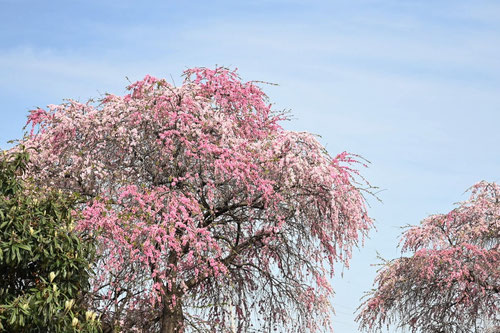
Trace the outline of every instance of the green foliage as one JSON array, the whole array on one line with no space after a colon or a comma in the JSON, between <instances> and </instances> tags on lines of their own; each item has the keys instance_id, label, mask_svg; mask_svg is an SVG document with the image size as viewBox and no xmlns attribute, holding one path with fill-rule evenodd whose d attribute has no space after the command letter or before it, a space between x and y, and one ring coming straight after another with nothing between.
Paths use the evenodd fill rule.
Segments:
<instances>
[{"instance_id":1,"label":"green foliage","mask_svg":"<svg viewBox=\"0 0 500 333\"><path fill-rule=\"evenodd\" d=\"M94 252L92 242L84 240L73 229L72 209L77 202L77 196L33 186L23 176L29 157L25 150L15 153L3 154L0 159L0 331L15 332L96 332L100 330L98 318L91 312L85 311L84 293L89 287L89 264Z\"/></svg>"}]
</instances>

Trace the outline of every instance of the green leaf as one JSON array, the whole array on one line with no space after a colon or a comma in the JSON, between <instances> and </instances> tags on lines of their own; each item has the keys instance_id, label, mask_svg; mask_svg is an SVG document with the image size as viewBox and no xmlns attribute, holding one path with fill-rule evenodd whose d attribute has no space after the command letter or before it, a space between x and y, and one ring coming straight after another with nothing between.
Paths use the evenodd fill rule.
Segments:
<instances>
[{"instance_id":1,"label":"green leaf","mask_svg":"<svg viewBox=\"0 0 500 333\"><path fill-rule=\"evenodd\" d=\"M31 249L30 245L26 244L19 244L18 247L28 251L31 251Z\"/></svg>"},{"instance_id":2,"label":"green leaf","mask_svg":"<svg viewBox=\"0 0 500 333\"><path fill-rule=\"evenodd\" d=\"M10 324L14 324L14 323L16 320L16 313L14 310L13 312L9 322Z\"/></svg>"}]
</instances>

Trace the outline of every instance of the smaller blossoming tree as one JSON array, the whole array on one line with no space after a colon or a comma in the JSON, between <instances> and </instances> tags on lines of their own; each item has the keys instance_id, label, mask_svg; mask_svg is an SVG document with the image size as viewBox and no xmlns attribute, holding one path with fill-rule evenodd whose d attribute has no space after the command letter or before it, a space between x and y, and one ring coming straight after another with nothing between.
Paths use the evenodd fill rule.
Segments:
<instances>
[{"instance_id":1,"label":"smaller blossoming tree","mask_svg":"<svg viewBox=\"0 0 500 333\"><path fill-rule=\"evenodd\" d=\"M447 214L433 215L423 220L420 225L409 228L404 234L402 241L402 252L412 252L412 256L384 262L375 280L376 287L362 305L357 319L363 329L375 331L391 324L409 328L413 332L475 332L500 325L500 185L493 183L481 182L476 184L470 189L471 195L469 199Z\"/></svg>"}]
</instances>

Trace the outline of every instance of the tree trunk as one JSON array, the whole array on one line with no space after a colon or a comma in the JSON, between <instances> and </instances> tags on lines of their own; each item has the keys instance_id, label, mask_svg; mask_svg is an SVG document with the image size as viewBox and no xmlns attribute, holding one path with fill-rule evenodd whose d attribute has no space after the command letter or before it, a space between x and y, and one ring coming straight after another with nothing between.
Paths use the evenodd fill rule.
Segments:
<instances>
[{"instance_id":1,"label":"tree trunk","mask_svg":"<svg viewBox=\"0 0 500 333\"><path fill-rule=\"evenodd\" d=\"M184 317L182 308L181 295L176 295L174 304L172 304L172 294L164 296L163 307L161 323L161 333L180 333L184 332Z\"/></svg>"}]
</instances>

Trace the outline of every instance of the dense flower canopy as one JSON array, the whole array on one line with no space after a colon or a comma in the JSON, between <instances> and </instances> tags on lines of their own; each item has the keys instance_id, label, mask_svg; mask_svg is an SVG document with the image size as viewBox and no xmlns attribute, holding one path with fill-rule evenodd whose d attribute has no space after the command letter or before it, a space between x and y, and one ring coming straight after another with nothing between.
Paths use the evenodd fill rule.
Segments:
<instances>
[{"instance_id":1,"label":"dense flower canopy","mask_svg":"<svg viewBox=\"0 0 500 333\"><path fill-rule=\"evenodd\" d=\"M470 189L471 195L469 199L447 214L433 215L423 220L421 225L409 228L403 235L402 251L414 253L411 257L404 257L385 263L375 280L376 288L364 304L358 318L362 327L375 330L392 323L408 327L413 331L430 332L476 332L487 327L500 326L500 185L493 183L481 182L476 184Z\"/></svg>"},{"instance_id":2,"label":"dense flower canopy","mask_svg":"<svg viewBox=\"0 0 500 333\"><path fill-rule=\"evenodd\" d=\"M372 222L367 214L355 167L360 158L344 152L332 158L312 134L284 130L278 123L286 117L272 111L266 96L254 83L241 81L235 72L222 68L196 68L185 71L185 83L178 87L150 76L128 86L130 93L124 96L108 95L97 103L72 101L32 111L28 118L33 130L21 143L34 151L29 171L39 182L51 187L80 193L88 199L77 213L79 229L94 236L99 245L100 259L95 266L96 274L91 302L97 312L102 314L103 325L128 331L177 332L191 329L250 331L254 329L286 328L290 332L328 328L333 290L328 281L335 262L348 263L352 249L371 228Z\"/></svg>"}]
</instances>

